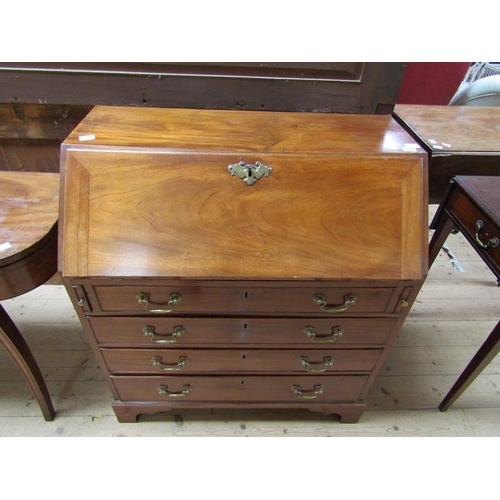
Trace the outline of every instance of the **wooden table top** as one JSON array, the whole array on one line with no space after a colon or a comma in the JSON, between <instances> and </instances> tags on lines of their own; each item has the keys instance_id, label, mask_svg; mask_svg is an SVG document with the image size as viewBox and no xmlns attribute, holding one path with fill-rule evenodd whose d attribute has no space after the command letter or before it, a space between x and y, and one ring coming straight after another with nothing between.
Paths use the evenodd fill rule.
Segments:
<instances>
[{"instance_id":1,"label":"wooden table top","mask_svg":"<svg viewBox=\"0 0 500 500\"><path fill-rule=\"evenodd\" d=\"M0 265L7 265L30 252L30 248L42 239L50 230L58 220L59 208L59 174L47 173L0 171Z\"/></svg>"},{"instance_id":2,"label":"wooden table top","mask_svg":"<svg viewBox=\"0 0 500 500\"><path fill-rule=\"evenodd\" d=\"M324 113L302 113L280 112L182 109L96 106L74 130L64 142L65 146L129 148L166 148L177 151L232 152L323 154L340 154L345 153L374 154L423 152L414 139L400 127L390 115L359 115Z\"/></svg>"},{"instance_id":3,"label":"wooden table top","mask_svg":"<svg viewBox=\"0 0 500 500\"><path fill-rule=\"evenodd\" d=\"M396 105L394 112L396 117L407 127L412 130L429 149L433 156L439 155L473 153L500 154L500 107L439 106L431 105Z\"/></svg>"},{"instance_id":4,"label":"wooden table top","mask_svg":"<svg viewBox=\"0 0 500 500\"><path fill-rule=\"evenodd\" d=\"M458 184L474 199L475 203L485 211L500 230L500 177L490 176L457 176L455 179Z\"/></svg>"}]
</instances>

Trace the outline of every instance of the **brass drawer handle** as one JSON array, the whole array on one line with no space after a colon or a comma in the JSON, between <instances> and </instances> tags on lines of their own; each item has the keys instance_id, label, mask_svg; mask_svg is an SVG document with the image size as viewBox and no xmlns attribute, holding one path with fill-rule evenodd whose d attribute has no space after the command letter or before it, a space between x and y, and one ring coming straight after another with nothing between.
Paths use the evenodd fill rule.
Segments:
<instances>
[{"instance_id":1,"label":"brass drawer handle","mask_svg":"<svg viewBox=\"0 0 500 500\"><path fill-rule=\"evenodd\" d=\"M291 389L296 396L303 399L313 399L317 398L317 396L323 393L324 389L322 385L316 385L314 386L312 391L302 391L301 387L297 385L293 385Z\"/></svg>"},{"instance_id":2,"label":"brass drawer handle","mask_svg":"<svg viewBox=\"0 0 500 500\"><path fill-rule=\"evenodd\" d=\"M330 356L324 356L322 361L314 362L309 361L306 356L301 356L298 360L301 364L306 370L308 372L325 372L328 366L332 366L334 362L333 358ZM311 366L316 366L318 365L323 365L323 368L311 368Z\"/></svg>"},{"instance_id":3,"label":"brass drawer handle","mask_svg":"<svg viewBox=\"0 0 500 500\"><path fill-rule=\"evenodd\" d=\"M182 301L182 295L179 293L172 293L169 298L168 304L169 308L167 309L151 309L149 301L149 294L144 293L140 293L135 296L139 304L145 304L145 308L148 312L160 314L163 313L169 313L174 311L174 306Z\"/></svg>"},{"instance_id":4,"label":"brass drawer handle","mask_svg":"<svg viewBox=\"0 0 500 500\"><path fill-rule=\"evenodd\" d=\"M179 357L178 363L168 364L163 362L161 357L155 356L151 360L153 366L158 368L163 371L178 371L182 369L189 361L189 359L185 357Z\"/></svg>"},{"instance_id":5,"label":"brass drawer handle","mask_svg":"<svg viewBox=\"0 0 500 500\"><path fill-rule=\"evenodd\" d=\"M328 305L325 296L320 294L316 294L312 299L315 303L319 305L321 310L325 312L332 313L338 313L343 312L347 310L349 306L354 305L358 300L356 296L351 294L344 295L344 300L343 304L334 306Z\"/></svg>"},{"instance_id":6,"label":"brass drawer handle","mask_svg":"<svg viewBox=\"0 0 500 500\"><path fill-rule=\"evenodd\" d=\"M488 249L489 247L494 248L498 247L500 242L498 238L491 238L486 244L481 241L479 237L479 234L484 225L482 220L477 220L475 224L476 231L475 235L475 239L479 246L484 249Z\"/></svg>"},{"instance_id":7,"label":"brass drawer handle","mask_svg":"<svg viewBox=\"0 0 500 500\"><path fill-rule=\"evenodd\" d=\"M166 335L160 335L155 333L155 326L147 326L142 329L145 336L150 337L152 342L157 343L173 343L177 342L178 338L186 333L186 330L181 326L175 327L172 334ZM157 338L158 335L161 338Z\"/></svg>"},{"instance_id":8,"label":"brass drawer handle","mask_svg":"<svg viewBox=\"0 0 500 500\"><path fill-rule=\"evenodd\" d=\"M182 391L180 392L172 392L168 390L168 386L162 385L157 388L159 394L161 395L165 395L169 397L180 397L188 395L191 392L192 388L190 385L184 385Z\"/></svg>"},{"instance_id":9,"label":"brass drawer handle","mask_svg":"<svg viewBox=\"0 0 500 500\"><path fill-rule=\"evenodd\" d=\"M317 336L313 327L306 327L303 331L312 341L320 343L324 343L333 342L337 340L338 338L342 337L345 332L345 329L339 326L335 326L337 327L332 327L332 334L327 336L323 336L319 337Z\"/></svg>"}]
</instances>

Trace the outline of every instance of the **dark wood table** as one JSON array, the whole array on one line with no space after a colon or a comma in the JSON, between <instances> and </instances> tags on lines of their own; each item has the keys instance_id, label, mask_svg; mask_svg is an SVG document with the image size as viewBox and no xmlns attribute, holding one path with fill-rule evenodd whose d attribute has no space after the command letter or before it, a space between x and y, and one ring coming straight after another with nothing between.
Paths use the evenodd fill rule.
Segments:
<instances>
[{"instance_id":1,"label":"dark wood table","mask_svg":"<svg viewBox=\"0 0 500 500\"><path fill-rule=\"evenodd\" d=\"M57 270L57 232L58 210L59 174L20 172L0 172L0 301L18 296L36 288L54 275ZM50 421L54 419L55 413L49 393L42 375L35 359L22 335L3 307L0 304L0 341L24 377L41 408L45 420Z\"/></svg>"},{"instance_id":2,"label":"dark wood table","mask_svg":"<svg viewBox=\"0 0 500 500\"><path fill-rule=\"evenodd\" d=\"M396 105L394 112L394 117L419 143L429 153L429 203L440 203L452 178L456 175L498 175L500 171L500 107L441 106L425 105Z\"/></svg>"},{"instance_id":3,"label":"dark wood table","mask_svg":"<svg viewBox=\"0 0 500 500\"><path fill-rule=\"evenodd\" d=\"M492 176L456 176L452 181L446 194L430 226L435 231L430 243L429 254L429 263L431 266L452 229L458 229L464 236L500 281L500 177ZM441 403L439 407L440 411L446 411L500 351L500 321L490 334Z\"/></svg>"}]
</instances>

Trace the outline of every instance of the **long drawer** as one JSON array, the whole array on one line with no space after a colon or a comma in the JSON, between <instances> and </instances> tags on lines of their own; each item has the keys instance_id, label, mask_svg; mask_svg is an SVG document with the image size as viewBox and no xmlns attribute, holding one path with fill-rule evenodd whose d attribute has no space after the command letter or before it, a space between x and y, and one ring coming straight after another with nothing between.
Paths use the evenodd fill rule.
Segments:
<instances>
[{"instance_id":1,"label":"long drawer","mask_svg":"<svg viewBox=\"0 0 500 500\"><path fill-rule=\"evenodd\" d=\"M198 373L202 372L215 373L240 372L297 372L308 373L354 371L371 371L382 353L382 349L340 349L336 350L280 349L173 349L169 350L147 349L101 349L102 353L110 372L153 372Z\"/></svg>"},{"instance_id":2,"label":"long drawer","mask_svg":"<svg viewBox=\"0 0 500 500\"><path fill-rule=\"evenodd\" d=\"M314 376L308 375L282 376L145 376L110 376L119 395L121 401L162 401L171 403L185 401L222 402L285 402L308 401L329 403L340 402L353 402L357 401L367 382L369 376L361 375L322 375Z\"/></svg>"},{"instance_id":3,"label":"long drawer","mask_svg":"<svg viewBox=\"0 0 500 500\"><path fill-rule=\"evenodd\" d=\"M497 224L491 220L489 216L485 213L473 203L464 194L460 193L450 213L457 217L462 224L465 231L472 240L478 243L475 247L487 261L492 261L496 266L500 266L500 233L497 229Z\"/></svg>"},{"instance_id":4,"label":"long drawer","mask_svg":"<svg viewBox=\"0 0 500 500\"><path fill-rule=\"evenodd\" d=\"M268 314L278 313L289 314L313 313L326 315L351 313L356 314L393 312L395 305L392 301L396 287L326 286L320 284L311 287L261 286L263 287L223 286L133 286L119 285L94 287L97 302L94 312L118 314L237 314L249 313Z\"/></svg>"},{"instance_id":5,"label":"long drawer","mask_svg":"<svg viewBox=\"0 0 500 500\"><path fill-rule=\"evenodd\" d=\"M100 344L128 344L163 347L199 345L213 346L222 344L235 345L262 344L271 345L292 343L313 346L357 344L384 345L395 326L396 318L375 318L365 319L344 317L332 319L316 318L207 318L127 317L88 317L96 338Z\"/></svg>"}]
</instances>

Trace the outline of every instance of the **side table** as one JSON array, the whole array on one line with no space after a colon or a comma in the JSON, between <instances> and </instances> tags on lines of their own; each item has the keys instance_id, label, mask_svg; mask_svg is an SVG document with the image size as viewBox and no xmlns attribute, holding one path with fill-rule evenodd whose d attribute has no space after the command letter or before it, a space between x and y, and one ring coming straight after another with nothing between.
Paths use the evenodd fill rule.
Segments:
<instances>
[{"instance_id":1,"label":"side table","mask_svg":"<svg viewBox=\"0 0 500 500\"><path fill-rule=\"evenodd\" d=\"M500 177L494 176L456 176L452 180L447 193L442 202L430 226L435 231L431 240L429 250L429 265L432 265L442 246L453 229L458 229L472 246L499 280L500 276ZM440 411L446 411L475 379L500 350L500 322L499 322L470 362L439 406Z\"/></svg>"},{"instance_id":2,"label":"side table","mask_svg":"<svg viewBox=\"0 0 500 500\"><path fill-rule=\"evenodd\" d=\"M59 174L22 172L2 172L0 174L1 193L0 198L0 301L18 296L34 289L45 282L57 272L57 233L59 181ZM54 419L55 413L49 393L39 368L25 340L4 308L0 304L0 341L24 377L39 404L46 422Z\"/></svg>"},{"instance_id":3,"label":"side table","mask_svg":"<svg viewBox=\"0 0 500 500\"><path fill-rule=\"evenodd\" d=\"M419 143L429 154L429 202L435 204L440 203L452 178L456 175L497 175L500 171L500 107L441 106L427 105L396 105L394 112L394 117Z\"/></svg>"}]
</instances>

